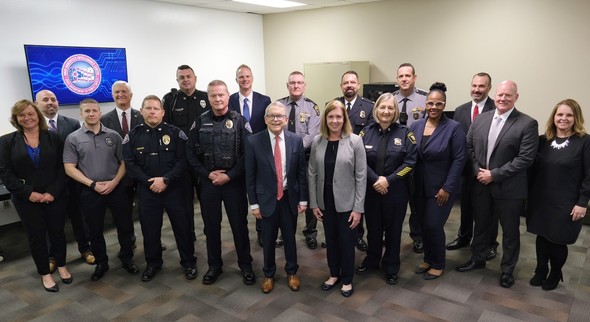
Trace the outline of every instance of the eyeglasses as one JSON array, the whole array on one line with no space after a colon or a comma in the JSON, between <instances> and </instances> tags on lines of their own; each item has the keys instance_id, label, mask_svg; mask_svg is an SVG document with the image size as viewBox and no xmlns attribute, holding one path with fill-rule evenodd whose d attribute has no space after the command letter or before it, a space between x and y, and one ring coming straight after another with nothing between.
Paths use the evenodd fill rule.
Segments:
<instances>
[{"instance_id":1,"label":"eyeglasses","mask_svg":"<svg viewBox=\"0 0 590 322\"><path fill-rule=\"evenodd\" d=\"M276 114L269 114L264 116L268 119L275 120L281 120L286 118L287 117L286 115Z\"/></svg>"},{"instance_id":2,"label":"eyeglasses","mask_svg":"<svg viewBox=\"0 0 590 322\"><path fill-rule=\"evenodd\" d=\"M427 107L432 108L434 107L439 108L443 107L446 103L447 102L441 101L427 101L426 104Z\"/></svg>"},{"instance_id":3,"label":"eyeglasses","mask_svg":"<svg viewBox=\"0 0 590 322\"><path fill-rule=\"evenodd\" d=\"M305 84L305 82L301 81L292 81L288 82L289 87L290 86L294 86L297 85L301 86Z\"/></svg>"}]
</instances>

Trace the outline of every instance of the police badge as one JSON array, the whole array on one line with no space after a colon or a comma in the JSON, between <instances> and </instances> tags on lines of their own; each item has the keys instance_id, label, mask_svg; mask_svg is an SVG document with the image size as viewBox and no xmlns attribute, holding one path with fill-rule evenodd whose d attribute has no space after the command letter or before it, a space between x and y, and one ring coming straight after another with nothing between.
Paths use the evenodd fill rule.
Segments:
<instances>
[{"instance_id":1,"label":"police badge","mask_svg":"<svg viewBox=\"0 0 590 322\"><path fill-rule=\"evenodd\" d=\"M360 117L364 119L366 116L366 115L365 111L360 111Z\"/></svg>"},{"instance_id":2,"label":"police badge","mask_svg":"<svg viewBox=\"0 0 590 322\"><path fill-rule=\"evenodd\" d=\"M420 117L421 112L425 109L424 108L416 107L412 109L412 115L414 120L418 120Z\"/></svg>"},{"instance_id":3,"label":"police badge","mask_svg":"<svg viewBox=\"0 0 590 322\"><path fill-rule=\"evenodd\" d=\"M169 145L171 140L171 139L169 135L165 135L162 137L162 141L164 145Z\"/></svg>"},{"instance_id":4,"label":"police badge","mask_svg":"<svg viewBox=\"0 0 590 322\"><path fill-rule=\"evenodd\" d=\"M231 120L227 120L225 124L226 128L230 129L233 128L233 121Z\"/></svg>"},{"instance_id":5,"label":"police badge","mask_svg":"<svg viewBox=\"0 0 590 322\"><path fill-rule=\"evenodd\" d=\"M302 113L299 114L299 119L300 123L304 123L305 122L307 117L307 113L302 112Z\"/></svg>"}]
</instances>

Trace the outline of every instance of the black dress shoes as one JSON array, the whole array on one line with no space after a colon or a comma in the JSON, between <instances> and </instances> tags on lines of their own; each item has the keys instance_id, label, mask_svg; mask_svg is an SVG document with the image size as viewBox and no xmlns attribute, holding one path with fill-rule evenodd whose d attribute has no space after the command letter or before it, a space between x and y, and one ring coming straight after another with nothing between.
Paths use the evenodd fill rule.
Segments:
<instances>
[{"instance_id":1,"label":"black dress shoes","mask_svg":"<svg viewBox=\"0 0 590 322\"><path fill-rule=\"evenodd\" d=\"M147 266L141 277L141 281L143 282L147 282L152 280L155 276L161 269L161 267L157 267Z\"/></svg>"},{"instance_id":2,"label":"black dress shoes","mask_svg":"<svg viewBox=\"0 0 590 322\"><path fill-rule=\"evenodd\" d=\"M284 245L284 241L282 237L283 236L279 236L275 242L275 247L278 248L283 246Z\"/></svg>"},{"instance_id":3,"label":"black dress shoes","mask_svg":"<svg viewBox=\"0 0 590 322\"><path fill-rule=\"evenodd\" d=\"M346 297L350 297L353 293L354 292L351 284L351 289L349 290L342 290L341 288L341 292L342 296Z\"/></svg>"},{"instance_id":4,"label":"black dress shoes","mask_svg":"<svg viewBox=\"0 0 590 322\"><path fill-rule=\"evenodd\" d=\"M504 287L505 288L509 288L514 285L515 280L512 274L510 273L502 273L499 282L500 286Z\"/></svg>"},{"instance_id":5,"label":"black dress shoes","mask_svg":"<svg viewBox=\"0 0 590 322\"><path fill-rule=\"evenodd\" d=\"M132 260L128 260L130 261L126 261L122 262L122 268L126 270L129 274L136 275L139 273L139 270Z\"/></svg>"},{"instance_id":6,"label":"black dress shoes","mask_svg":"<svg viewBox=\"0 0 590 322\"><path fill-rule=\"evenodd\" d=\"M67 284L72 284L73 280L73 276L68 277L70 278L61 278L62 283Z\"/></svg>"},{"instance_id":7,"label":"black dress shoes","mask_svg":"<svg viewBox=\"0 0 590 322\"><path fill-rule=\"evenodd\" d=\"M355 267L355 272L358 274L363 274L370 270L370 268L369 267L364 265L365 264L361 264Z\"/></svg>"},{"instance_id":8,"label":"black dress shoes","mask_svg":"<svg viewBox=\"0 0 590 322\"><path fill-rule=\"evenodd\" d=\"M356 242L356 248L360 251L366 252L368 248L368 247L367 243L361 238L358 238Z\"/></svg>"},{"instance_id":9,"label":"black dress shoes","mask_svg":"<svg viewBox=\"0 0 590 322\"><path fill-rule=\"evenodd\" d=\"M220 268L212 268L210 267L203 277L202 282L203 284L208 285L215 283L220 275L222 274L222 269Z\"/></svg>"},{"instance_id":10,"label":"black dress shoes","mask_svg":"<svg viewBox=\"0 0 590 322\"><path fill-rule=\"evenodd\" d=\"M263 244L262 233L258 232L257 235L257 242L260 247L263 247Z\"/></svg>"},{"instance_id":11,"label":"black dress shoes","mask_svg":"<svg viewBox=\"0 0 590 322\"><path fill-rule=\"evenodd\" d=\"M252 269L244 269L243 271L242 269L243 284L248 285L252 285L256 283L256 278L254 273Z\"/></svg>"},{"instance_id":12,"label":"black dress shoes","mask_svg":"<svg viewBox=\"0 0 590 322\"><path fill-rule=\"evenodd\" d=\"M413 243L413 250L414 252L419 254L424 252L423 240L415 240Z\"/></svg>"},{"instance_id":13,"label":"black dress shoes","mask_svg":"<svg viewBox=\"0 0 590 322\"><path fill-rule=\"evenodd\" d=\"M101 279L109 269L109 266L105 264L97 264L94 272L91 276L91 281L97 281Z\"/></svg>"},{"instance_id":14,"label":"black dress shoes","mask_svg":"<svg viewBox=\"0 0 590 322\"><path fill-rule=\"evenodd\" d=\"M141 275L141 281L144 282L148 282L154 279L158 273L162 268L160 267L147 266L144 272Z\"/></svg>"},{"instance_id":15,"label":"black dress shoes","mask_svg":"<svg viewBox=\"0 0 590 322\"><path fill-rule=\"evenodd\" d=\"M539 268L535 268L535 273L534 275L529 282L530 285L535 287L542 286L543 282L547 279L548 272L548 268L543 269Z\"/></svg>"},{"instance_id":16,"label":"black dress shoes","mask_svg":"<svg viewBox=\"0 0 590 322\"><path fill-rule=\"evenodd\" d=\"M185 278L188 280L194 280L198 276L198 272L196 267L189 267L185 268Z\"/></svg>"},{"instance_id":17,"label":"black dress shoes","mask_svg":"<svg viewBox=\"0 0 590 322\"><path fill-rule=\"evenodd\" d=\"M45 287L45 285L42 279L42 284L44 288L47 292L57 292L59 291L59 287L58 287L57 283L50 287Z\"/></svg>"},{"instance_id":18,"label":"black dress shoes","mask_svg":"<svg viewBox=\"0 0 590 322\"><path fill-rule=\"evenodd\" d=\"M468 272L472 271L476 269L482 269L486 267L486 263L484 262L478 262L470 261L468 262L463 264L456 267L456 270L459 272Z\"/></svg>"},{"instance_id":19,"label":"black dress shoes","mask_svg":"<svg viewBox=\"0 0 590 322\"><path fill-rule=\"evenodd\" d=\"M489 261L495 259L497 255L497 246L492 246L494 247L490 247L486 256L486 261Z\"/></svg>"},{"instance_id":20,"label":"black dress shoes","mask_svg":"<svg viewBox=\"0 0 590 322\"><path fill-rule=\"evenodd\" d=\"M328 291L332 289L341 282L339 277L333 284L328 284L324 282L321 286L321 289L324 291Z\"/></svg>"},{"instance_id":21,"label":"black dress shoes","mask_svg":"<svg viewBox=\"0 0 590 322\"><path fill-rule=\"evenodd\" d=\"M308 248L313 250L317 248L317 242L316 238L306 238L306 243Z\"/></svg>"},{"instance_id":22,"label":"black dress shoes","mask_svg":"<svg viewBox=\"0 0 590 322\"><path fill-rule=\"evenodd\" d=\"M386 274L385 276L387 284L394 285L398 283L399 278L397 274Z\"/></svg>"},{"instance_id":23,"label":"black dress shoes","mask_svg":"<svg viewBox=\"0 0 590 322\"><path fill-rule=\"evenodd\" d=\"M467 240L462 239L458 237L454 240L446 245L446 249L449 250L454 250L459 249L465 247L469 245L469 241Z\"/></svg>"}]
</instances>

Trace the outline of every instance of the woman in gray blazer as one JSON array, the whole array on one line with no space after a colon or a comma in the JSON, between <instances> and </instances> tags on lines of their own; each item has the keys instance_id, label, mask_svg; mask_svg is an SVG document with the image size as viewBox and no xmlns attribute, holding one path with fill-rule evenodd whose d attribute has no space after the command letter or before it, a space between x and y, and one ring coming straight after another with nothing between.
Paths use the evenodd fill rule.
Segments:
<instances>
[{"instance_id":1,"label":"woman in gray blazer","mask_svg":"<svg viewBox=\"0 0 590 322\"><path fill-rule=\"evenodd\" d=\"M345 297L350 297L353 293L352 281L354 273L355 246L357 233L356 228L364 211L364 204L366 188L366 177L367 171L365 150L361 138L353 133L346 110L341 102L334 100L328 103L322 116L320 127L320 134L314 138L311 147L311 153L308 168L308 179L310 199L310 205L314 214L319 221L323 221L327 247L327 259L331 277L320 287L325 291L331 290L335 285L342 282L341 294Z\"/></svg>"}]
</instances>

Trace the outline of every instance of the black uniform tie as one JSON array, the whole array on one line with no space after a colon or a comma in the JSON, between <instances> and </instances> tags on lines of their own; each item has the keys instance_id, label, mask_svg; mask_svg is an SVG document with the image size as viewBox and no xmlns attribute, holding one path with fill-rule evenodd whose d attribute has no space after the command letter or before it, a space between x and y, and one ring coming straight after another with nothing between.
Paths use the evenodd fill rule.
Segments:
<instances>
[{"instance_id":1,"label":"black uniform tie","mask_svg":"<svg viewBox=\"0 0 590 322\"><path fill-rule=\"evenodd\" d=\"M387 151L387 145L389 133L389 129L384 129L386 130L381 130L381 139L378 147L375 168L376 166L376 171L375 171L377 175L382 176L384 175L384 168L385 158Z\"/></svg>"},{"instance_id":2,"label":"black uniform tie","mask_svg":"<svg viewBox=\"0 0 590 322\"><path fill-rule=\"evenodd\" d=\"M296 102L292 102L290 104L291 106L291 110L289 116L288 131L295 133L296 133L295 120L295 110L297 105Z\"/></svg>"},{"instance_id":3,"label":"black uniform tie","mask_svg":"<svg viewBox=\"0 0 590 322\"><path fill-rule=\"evenodd\" d=\"M409 100L408 98L404 98L403 100L402 98L403 103L400 115L400 124L405 125L407 124L408 117L407 110L407 101Z\"/></svg>"}]
</instances>

